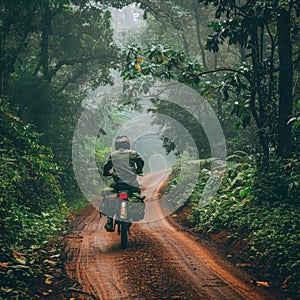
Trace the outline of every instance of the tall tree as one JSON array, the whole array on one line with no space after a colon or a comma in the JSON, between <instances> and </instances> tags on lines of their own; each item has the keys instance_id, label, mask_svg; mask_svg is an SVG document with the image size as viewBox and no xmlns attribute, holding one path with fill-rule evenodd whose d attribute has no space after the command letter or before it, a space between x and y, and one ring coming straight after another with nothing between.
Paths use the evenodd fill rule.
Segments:
<instances>
[{"instance_id":1,"label":"tall tree","mask_svg":"<svg viewBox=\"0 0 300 300\"><path fill-rule=\"evenodd\" d=\"M54 84L59 91L71 86L70 91L77 87L83 88L84 84L94 87L102 81L107 82L109 68L118 63L117 49L114 43L110 20L109 6L120 8L133 2L129 0L100 0L92 2L85 0L81 1L75 0L0 0L0 97L8 93L7 89L10 77L18 68L30 70L34 76L42 77L50 83Z\"/></svg>"},{"instance_id":2,"label":"tall tree","mask_svg":"<svg viewBox=\"0 0 300 300\"><path fill-rule=\"evenodd\" d=\"M278 127L278 146L277 151L279 155L283 156L287 156L291 153L292 147L292 142L291 127L288 123L292 116L293 104L292 88L293 76L293 71L292 48L292 44L290 35L291 33L291 16L290 7L284 7L280 8L277 21L278 42L279 64L279 104Z\"/></svg>"},{"instance_id":3,"label":"tall tree","mask_svg":"<svg viewBox=\"0 0 300 300\"><path fill-rule=\"evenodd\" d=\"M256 1L238 2L231 0L224 0L217 3L216 8L216 16L220 21L212 25L214 32L209 39L208 48L215 52L219 52L219 45L228 40L230 44L237 44L244 48L249 52L250 62L252 66L247 75L250 85L248 89L250 96L243 101L242 106L249 103L252 115L256 122L260 139L264 154L268 156L270 147L276 147L278 155L285 156L289 156L292 149L291 129L288 121L291 117L293 104L292 95L293 62L292 51L293 45L290 37L291 29L295 24L291 14L297 16L299 12L299 2L293 0L281 2L268 0L269 1ZM236 86L235 91L241 90L236 81ZM199 0L207 4L214 1L207 1Z\"/></svg>"},{"instance_id":4,"label":"tall tree","mask_svg":"<svg viewBox=\"0 0 300 300\"><path fill-rule=\"evenodd\" d=\"M0 27L0 97L2 97L6 92L10 76L14 71L14 67L18 57L26 44L26 40L29 34L33 29L33 21L35 17L38 1L32 0L28 1L24 0L17 1L3 0L0 3L0 20L1 18Z\"/></svg>"},{"instance_id":5,"label":"tall tree","mask_svg":"<svg viewBox=\"0 0 300 300\"><path fill-rule=\"evenodd\" d=\"M95 89L101 84L112 83L112 78L109 69L117 67L119 62L118 49L114 43L109 6L120 8L132 2L124 0L100 0L96 1L82 0L0 0L0 97L8 99L10 104L18 109L18 113L26 122L33 123L38 131L43 133L42 142L52 147L56 159L64 168L64 181L69 188L72 184L70 193L65 187L66 194L71 197L74 187L71 153L72 137L76 123L82 109L81 103L88 90Z\"/></svg>"}]
</instances>

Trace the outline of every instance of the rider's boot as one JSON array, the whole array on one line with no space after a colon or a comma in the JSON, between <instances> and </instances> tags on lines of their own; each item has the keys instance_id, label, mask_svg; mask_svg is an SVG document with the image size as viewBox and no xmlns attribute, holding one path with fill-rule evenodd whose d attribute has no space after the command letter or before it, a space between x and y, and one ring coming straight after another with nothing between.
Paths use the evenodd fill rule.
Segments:
<instances>
[{"instance_id":1,"label":"rider's boot","mask_svg":"<svg viewBox=\"0 0 300 300\"><path fill-rule=\"evenodd\" d=\"M118 235L122 234L121 233L121 225L119 221L117 220L116 219L117 231Z\"/></svg>"},{"instance_id":2,"label":"rider's boot","mask_svg":"<svg viewBox=\"0 0 300 300\"><path fill-rule=\"evenodd\" d=\"M132 224L133 223L127 223L127 228L129 236L131 233L130 228Z\"/></svg>"},{"instance_id":3,"label":"rider's boot","mask_svg":"<svg viewBox=\"0 0 300 300\"><path fill-rule=\"evenodd\" d=\"M114 232L114 228L115 230L113 222L113 218L109 217L107 217L107 221L105 225L105 228L107 232Z\"/></svg>"}]
</instances>

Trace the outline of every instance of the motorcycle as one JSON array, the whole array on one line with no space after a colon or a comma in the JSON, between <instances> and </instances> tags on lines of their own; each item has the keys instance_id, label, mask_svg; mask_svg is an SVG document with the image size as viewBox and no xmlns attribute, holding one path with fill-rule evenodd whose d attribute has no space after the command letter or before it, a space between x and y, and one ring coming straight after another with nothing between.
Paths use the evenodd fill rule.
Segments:
<instances>
[{"instance_id":1,"label":"motorcycle","mask_svg":"<svg viewBox=\"0 0 300 300\"><path fill-rule=\"evenodd\" d=\"M132 223L130 222L128 208L129 194L130 190L125 190L121 189L123 190L117 190L117 196L120 201L120 205L119 214L117 214L117 218L116 218L115 222L118 226L118 233L121 237L121 248L124 249L128 246L127 245L129 229Z\"/></svg>"},{"instance_id":2,"label":"motorcycle","mask_svg":"<svg viewBox=\"0 0 300 300\"><path fill-rule=\"evenodd\" d=\"M125 183L120 182L116 186L114 190L117 196L117 202L115 196L112 199L112 194L103 198L102 205L100 205L100 216L102 213L110 218L111 222L111 231L107 227L106 230L109 231L114 232L117 226L117 234L121 236L121 248L123 249L127 248L128 238L129 233L130 235L130 229L132 222L140 220L144 218L145 209L144 196L141 196L139 193L133 192L129 185Z\"/></svg>"}]
</instances>

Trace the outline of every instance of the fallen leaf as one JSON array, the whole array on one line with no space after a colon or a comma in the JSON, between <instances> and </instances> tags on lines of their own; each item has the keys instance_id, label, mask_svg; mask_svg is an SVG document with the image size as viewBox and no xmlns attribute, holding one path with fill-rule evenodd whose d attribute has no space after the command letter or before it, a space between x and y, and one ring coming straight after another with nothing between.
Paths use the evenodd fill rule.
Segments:
<instances>
[{"instance_id":1,"label":"fallen leaf","mask_svg":"<svg viewBox=\"0 0 300 300\"><path fill-rule=\"evenodd\" d=\"M289 275L283 282L281 288L283 289L287 289L288 285L288 282L291 278L292 280L292 275Z\"/></svg>"},{"instance_id":2,"label":"fallen leaf","mask_svg":"<svg viewBox=\"0 0 300 300\"><path fill-rule=\"evenodd\" d=\"M55 266L57 263L53 261L47 259L43 261L45 262L43 263L47 263L51 265L51 266Z\"/></svg>"},{"instance_id":3,"label":"fallen leaf","mask_svg":"<svg viewBox=\"0 0 300 300\"><path fill-rule=\"evenodd\" d=\"M4 293L9 293L13 291L13 290L14 289L10 288L1 287L0 290L6 292Z\"/></svg>"},{"instance_id":4,"label":"fallen leaf","mask_svg":"<svg viewBox=\"0 0 300 300\"><path fill-rule=\"evenodd\" d=\"M22 259L25 258L25 254L20 252L14 251L13 254L14 258L18 259Z\"/></svg>"},{"instance_id":5,"label":"fallen leaf","mask_svg":"<svg viewBox=\"0 0 300 300\"><path fill-rule=\"evenodd\" d=\"M16 257L16 259L20 264L25 265L26 265L26 259L25 258L23 259L17 259Z\"/></svg>"},{"instance_id":6,"label":"fallen leaf","mask_svg":"<svg viewBox=\"0 0 300 300\"><path fill-rule=\"evenodd\" d=\"M4 263L0 262L0 267L4 268L8 268L9 267L7 263Z\"/></svg>"},{"instance_id":7,"label":"fallen leaf","mask_svg":"<svg viewBox=\"0 0 300 300\"><path fill-rule=\"evenodd\" d=\"M47 277L45 280L45 283L50 285L51 284L53 283L51 279Z\"/></svg>"},{"instance_id":8,"label":"fallen leaf","mask_svg":"<svg viewBox=\"0 0 300 300\"><path fill-rule=\"evenodd\" d=\"M236 266L241 267L252 267L252 265L247 263L237 263Z\"/></svg>"},{"instance_id":9,"label":"fallen leaf","mask_svg":"<svg viewBox=\"0 0 300 300\"><path fill-rule=\"evenodd\" d=\"M54 248L50 250L49 249L48 253L54 253L58 251Z\"/></svg>"},{"instance_id":10,"label":"fallen leaf","mask_svg":"<svg viewBox=\"0 0 300 300\"><path fill-rule=\"evenodd\" d=\"M52 291L54 290L50 289L47 291L42 291L41 293L45 296L49 295L49 294L54 292Z\"/></svg>"},{"instance_id":11,"label":"fallen leaf","mask_svg":"<svg viewBox=\"0 0 300 300\"><path fill-rule=\"evenodd\" d=\"M45 278L46 276L45 283L48 284L52 284L52 278L53 280L54 276L48 274L44 274Z\"/></svg>"},{"instance_id":12,"label":"fallen leaf","mask_svg":"<svg viewBox=\"0 0 300 300\"><path fill-rule=\"evenodd\" d=\"M271 287L270 286L268 282L258 281L256 281L257 286L269 287L267 288Z\"/></svg>"}]
</instances>

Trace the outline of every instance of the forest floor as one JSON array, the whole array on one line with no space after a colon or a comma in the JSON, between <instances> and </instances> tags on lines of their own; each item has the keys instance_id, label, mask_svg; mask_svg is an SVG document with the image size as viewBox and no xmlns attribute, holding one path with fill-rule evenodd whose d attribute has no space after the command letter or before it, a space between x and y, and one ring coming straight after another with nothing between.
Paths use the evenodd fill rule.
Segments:
<instances>
[{"instance_id":1,"label":"forest floor","mask_svg":"<svg viewBox=\"0 0 300 300\"><path fill-rule=\"evenodd\" d=\"M127 249L121 249L120 238L116 232L107 232L104 228L106 217L100 217L99 211L89 204L71 224L69 233L61 240L60 245L63 249L63 267L54 278L50 293L44 299L101 299L105 300L138 299L189 299L193 300L202 299L217 299L278 300L286 298L270 288L257 284L260 279L258 274L250 274L243 269L242 264L238 264L236 259L230 258L218 244L223 239L224 233L214 237L214 242L191 232L184 224L186 211L182 210L168 217L163 217L162 212L158 205L151 206L151 210L146 210L146 215L143 222L133 223ZM155 202L161 196L160 192L162 185L152 185L157 174L150 174L143 179L144 192L147 196L146 201Z\"/></svg>"}]
</instances>

